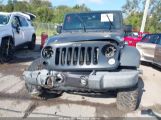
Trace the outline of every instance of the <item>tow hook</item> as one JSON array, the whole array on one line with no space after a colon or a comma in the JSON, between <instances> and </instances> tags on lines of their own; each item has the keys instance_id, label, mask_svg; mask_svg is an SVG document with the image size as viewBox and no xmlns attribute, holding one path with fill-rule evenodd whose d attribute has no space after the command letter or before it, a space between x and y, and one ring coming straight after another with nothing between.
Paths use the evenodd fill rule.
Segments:
<instances>
[{"instance_id":1,"label":"tow hook","mask_svg":"<svg viewBox=\"0 0 161 120\"><path fill-rule=\"evenodd\" d=\"M49 76L46 80L45 87L50 89L51 88L54 86L54 83L52 78L50 77Z\"/></svg>"},{"instance_id":2,"label":"tow hook","mask_svg":"<svg viewBox=\"0 0 161 120\"><path fill-rule=\"evenodd\" d=\"M60 84L64 82L64 78L63 74L59 73L58 73L53 76L48 77L46 80L46 87L50 89L54 87L58 87Z\"/></svg>"}]
</instances>

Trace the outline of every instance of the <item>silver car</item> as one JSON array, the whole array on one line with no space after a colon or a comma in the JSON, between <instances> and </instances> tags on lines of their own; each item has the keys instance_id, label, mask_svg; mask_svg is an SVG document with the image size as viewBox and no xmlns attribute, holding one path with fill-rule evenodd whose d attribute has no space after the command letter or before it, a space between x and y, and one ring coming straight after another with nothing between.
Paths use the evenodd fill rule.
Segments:
<instances>
[{"instance_id":1,"label":"silver car","mask_svg":"<svg viewBox=\"0 0 161 120\"><path fill-rule=\"evenodd\" d=\"M144 36L142 40L140 41L142 42L137 43L136 47L139 51L141 56L141 61L144 61L154 63L161 66L161 34L149 34L145 36Z\"/></svg>"}]
</instances>

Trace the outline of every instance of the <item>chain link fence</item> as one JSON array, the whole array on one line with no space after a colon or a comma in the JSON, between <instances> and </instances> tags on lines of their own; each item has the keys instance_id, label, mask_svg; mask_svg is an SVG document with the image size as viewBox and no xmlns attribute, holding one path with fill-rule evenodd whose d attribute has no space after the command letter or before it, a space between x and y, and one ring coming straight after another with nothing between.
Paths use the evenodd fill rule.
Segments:
<instances>
[{"instance_id":1,"label":"chain link fence","mask_svg":"<svg viewBox=\"0 0 161 120\"><path fill-rule=\"evenodd\" d=\"M37 36L41 36L41 35L44 31L47 35L48 33L48 36L52 36L56 34L56 28L58 24L46 23L42 23L34 22L33 24L36 30L36 34Z\"/></svg>"}]
</instances>

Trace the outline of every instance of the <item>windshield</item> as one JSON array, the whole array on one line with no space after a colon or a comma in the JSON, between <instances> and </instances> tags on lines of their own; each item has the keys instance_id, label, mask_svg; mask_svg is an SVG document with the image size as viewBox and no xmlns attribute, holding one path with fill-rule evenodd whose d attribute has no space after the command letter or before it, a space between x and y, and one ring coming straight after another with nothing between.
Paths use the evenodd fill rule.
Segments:
<instances>
[{"instance_id":1,"label":"windshield","mask_svg":"<svg viewBox=\"0 0 161 120\"><path fill-rule=\"evenodd\" d=\"M10 19L9 15L0 15L0 25L6 25L9 21L9 17Z\"/></svg>"},{"instance_id":2,"label":"windshield","mask_svg":"<svg viewBox=\"0 0 161 120\"><path fill-rule=\"evenodd\" d=\"M103 12L98 12L94 13L75 13L66 15L64 23L63 30L80 30L97 29L102 29L106 30L117 29L121 29L122 25L122 15L121 17L120 13L114 12L115 13Z\"/></svg>"}]
</instances>

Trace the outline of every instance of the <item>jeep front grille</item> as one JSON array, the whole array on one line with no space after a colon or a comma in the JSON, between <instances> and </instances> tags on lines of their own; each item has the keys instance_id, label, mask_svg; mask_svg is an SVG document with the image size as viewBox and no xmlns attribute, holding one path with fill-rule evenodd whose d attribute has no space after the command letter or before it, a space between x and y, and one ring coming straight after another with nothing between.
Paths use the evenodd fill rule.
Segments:
<instances>
[{"instance_id":1,"label":"jeep front grille","mask_svg":"<svg viewBox=\"0 0 161 120\"><path fill-rule=\"evenodd\" d=\"M64 47L60 48L56 48L55 59L55 64L58 65L69 65L67 66L74 65L89 65L93 64L96 65L98 64L99 52L99 47Z\"/></svg>"}]
</instances>

